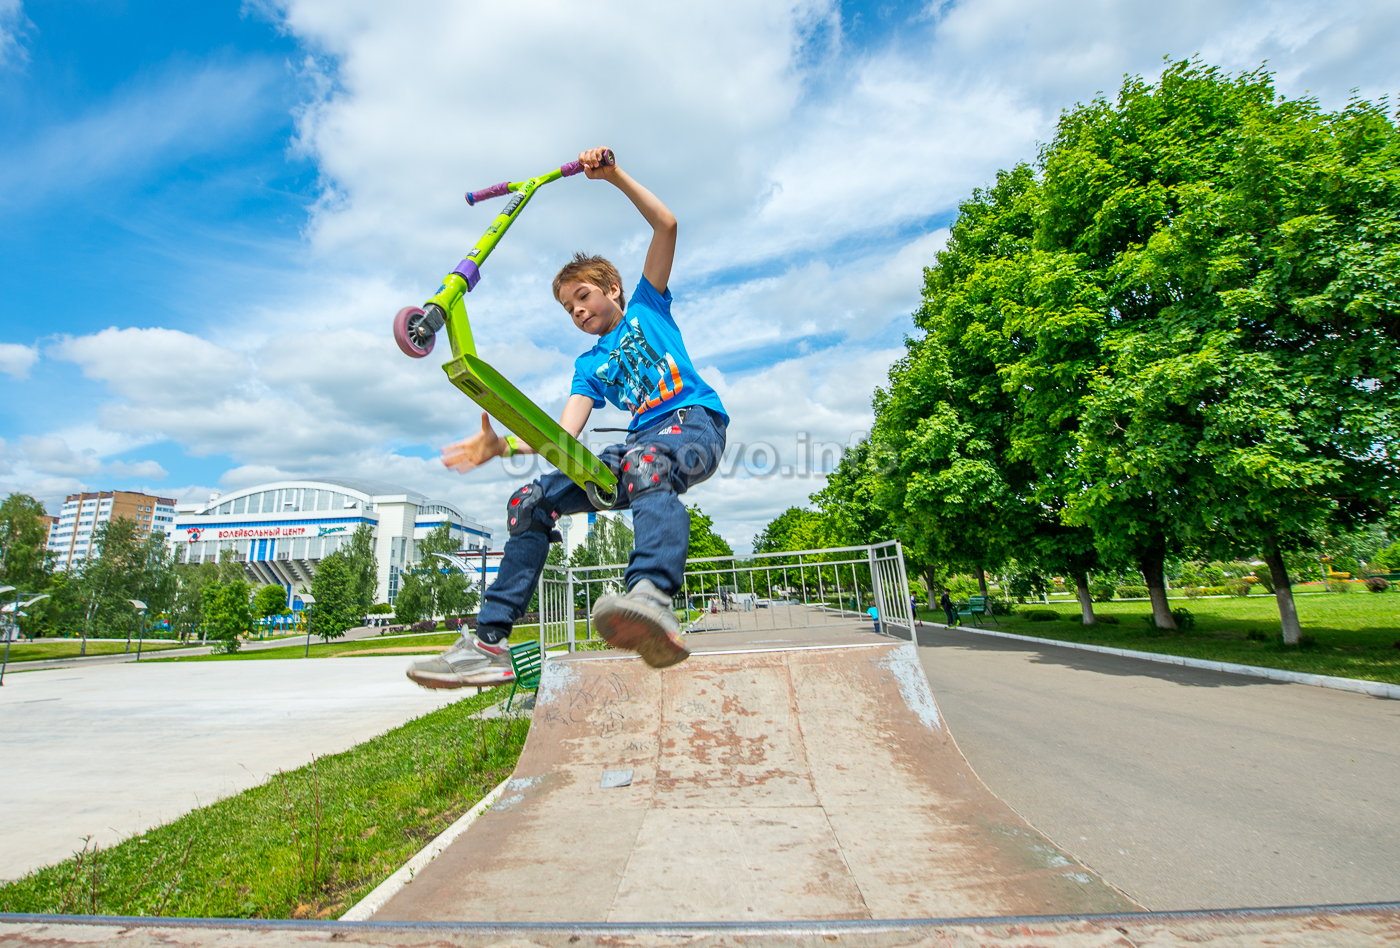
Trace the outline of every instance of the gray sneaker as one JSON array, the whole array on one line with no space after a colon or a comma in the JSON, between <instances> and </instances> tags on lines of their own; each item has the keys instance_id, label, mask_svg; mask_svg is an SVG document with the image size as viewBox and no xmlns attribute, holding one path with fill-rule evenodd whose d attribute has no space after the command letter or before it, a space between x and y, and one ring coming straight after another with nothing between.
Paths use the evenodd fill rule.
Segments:
<instances>
[{"instance_id":1,"label":"gray sneaker","mask_svg":"<svg viewBox=\"0 0 1400 948\"><path fill-rule=\"evenodd\" d=\"M636 651L652 668L664 668L683 661L691 655L680 634L680 626L671 605L671 598L647 579L641 579L623 596L603 596L596 602L593 612L593 622L600 634L612 647Z\"/></svg>"},{"instance_id":2,"label":"gray sneaker","mask_svg":"<svg viewBox=\"0 0 1400 948\"><path fill-rule=\"evenodd\" d=\"M462 633L456 642L439 656L412 663L406 673L409 678L419 685L430 688L486 687L513 681L514 675L508 650L492 653L477 647L479 640L467 633Z\"/></svg>"}]
</instances>

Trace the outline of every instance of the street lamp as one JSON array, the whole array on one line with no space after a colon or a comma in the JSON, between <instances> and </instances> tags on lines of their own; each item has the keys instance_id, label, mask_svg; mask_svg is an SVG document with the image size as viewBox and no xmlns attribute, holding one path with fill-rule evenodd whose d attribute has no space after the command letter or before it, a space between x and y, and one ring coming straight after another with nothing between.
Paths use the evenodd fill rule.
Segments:
<instances>
[{"instance_id":1,"label":"street lamp","mask_svg":"<svg viewBox=\"0 0 1400 948\"><path fill-rule=\"evenodd\" d=\"M306 613L309 607L314 607L316 601L313 595L306 593L298 593L293 597L302 599L303 605L302 613ZM309 658L309 646L312 633L309 627L309 617L306 624L306 640L304 654L304 658Z\"/></svg>"},{"instance_id":2,"label":"street lamp","mask_svg":"<svg viewBox=\"0 0 1400 948\"><path fill-rule=\"evenodd\" d=\"M8 663L8 659L13 633L18 631L18 620L21 608L26 608L43 599L50 598L48 594L35 595L34 598L22 602L22 597L26 594L12 586L0 586L0 596L10 592L14 593L14 602L0 607L0 614L7 612L13 613L12 624L13 630L6 633L4 656L0 663L0 686L3 686L4 673Z\"/></svg>"},{"instance_id":3,"label":"street lamp","mask_svg":"<svg viewBox=\"0 0 1400 948\"><path fill-rule=\"evenodd\" d=\"M138 639L138 648L136 661L139 662L141 654L143 640L144 636L145 620L147 605L139 600L131 599L127 602L131 603L137 612L140 619L140 633ZM129 638L128 636L126 653L129 653Z\"/></svg>"}]
</instances>

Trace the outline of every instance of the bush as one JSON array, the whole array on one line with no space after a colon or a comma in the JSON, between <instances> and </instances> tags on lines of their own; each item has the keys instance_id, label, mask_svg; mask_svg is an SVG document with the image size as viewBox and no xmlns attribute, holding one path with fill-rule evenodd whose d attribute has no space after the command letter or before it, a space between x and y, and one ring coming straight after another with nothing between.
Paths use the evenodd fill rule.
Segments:
<instances>
[{"instance_id":1,"label":"bush","mask_svg":"<svg viewBox=\"0 0 1400 948\"><path fill-rule=\"evenodd\" d=\"M461 624L461 620L457 617L447 617L444 621L444 628L448 631L459 631Z\"/></svg>"},{"instance_id":2,"label":"bush","mask_svg":"<svg viewBox=\"0 0 1400 948\"><path fill-rule=\"evenodd\" d=\"M1110 601L1114 598L1116 591L1115 585L1111 582L1102 580L1092 580L1089 587L1091 598L1096 602L1106 602Z\"/></svg>"},{"instance_id":3,"label":"bush","mask_svg":"<svg viewBox=\"0 0 1400 948\"><path fill-rule=\"evenodd\" d=\"M1353 589L1355 584L1350 581L1344 580L1329 580L1328 587L1333 592L1345 594L1350 593Z\"/></svg>"},{"instance_id":4,"label":"bush","mask_svg":"<svg viewBox=\"0 0 1400 948\"><path fill-rule=\"evenodd\" d=\"M1116 593L1117 597L1121 599L1148 598L1149 594L1148 588L1144 586L1123 586L1117 588Z\"/></svg>"},{"instance_id":5,"label":"bush","mask_svg":"<svg viewBox=\"0 0 1400 948\"><path fill-rule=\"evenodd\" d=\"M393 606L387 603L379 603L371 606L367 611L367 615L386 615L393 614L394 610Z\"/></svg>"},{"instance_id":6,"label":"bush","mask_svg":"<svg viewBox=\"0 0 1400 948\"><path fill-rule=\"evenodd\" d=\"M1200 590L1200 594L1206 596L1223 596L1232 594L1231 588L1227 586L1211 586L1209 587L1204 587Z\"/></svg>"},{"instance_id":7,"label":"bush","mask_svg":"<svg viewBox=\"0 0 1400 948\"><path fill-rule=\"evenodd\" d=\"M1241 597L1246 597L1250 594L1251 588L1251 583L1240 581L1231 584L1228 588L1230 595Z\"/></svg>"},{"instance_id":8,"label":"bush","mask_svg":"<svg viewBox=\"0 0 1400 948\"><path fill-rule=\"evenodd\" d=\"M1261 586L1263 586L1266 591L1272 595L1275 591L1270 572L1266 566L1255 570L1253 575Z\"/></svg>"},{"instance_id":9,"label":"bush","mask_svg":"<svg viewBox=\"0 0 1400 948\"><path fill-rule=\"evenodd\" d=\"M1171 611L1171 614L1176 623L1179 630L1183 631L1192 630L1195 626L1195 617L1188 609L1181 607Z\"/></svg>"},{"instance_id":10,"label":"bush","mask_svg":"<svg viewBox=\"0 0 1400 948\"><path fill-rule=\"evenodd\" d=\"M427 619L412 624L411 628L413 632L431 632L436 631L437 626L437 622L431 619Z\"/></svg>"},{"instance_id":11,"label":"bush","mask_svg":"<svg viewBox=\"0 0 1400 948\"><path fill-rule=\"evenodd\" d=\"M1045 609L1031 609L1024 610L1022 614L1030 621L1034 622L1051 621L1058 621L1061 617L1056 611Z\"/></svg>"},{"instance_id":12,"label":"bush","mask_svg":"<svg viewBox=\"0 0 1400 948\"><path fill-rule=\"evenodd\" d=\"M1377 593L1385 592L1389 588L1390 584L1384 577L1378 576L1370 576L1365 581L1365 586L1370 592Z\"/></svg>"}]
</instances>

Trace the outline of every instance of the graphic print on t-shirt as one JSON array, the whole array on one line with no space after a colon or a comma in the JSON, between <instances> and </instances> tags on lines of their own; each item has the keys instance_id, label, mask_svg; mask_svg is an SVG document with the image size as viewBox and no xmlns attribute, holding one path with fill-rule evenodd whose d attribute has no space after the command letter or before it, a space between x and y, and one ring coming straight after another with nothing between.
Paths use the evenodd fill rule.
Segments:
<instances>
[{"instance_id":1,"label":"graphic print on t-shirt","mask_svg":"<svg viewBox=\"0 0 1400 948\"><path fill-rule=\"evenodd\" d=\"M604 363L598 366L595 375L607 386L621 388L621 404L634 415L674 398L683 388L679 367L669 352L660 355L647 339L636 318L626 322L626 329Z\"/></svg>"}]
</instances>

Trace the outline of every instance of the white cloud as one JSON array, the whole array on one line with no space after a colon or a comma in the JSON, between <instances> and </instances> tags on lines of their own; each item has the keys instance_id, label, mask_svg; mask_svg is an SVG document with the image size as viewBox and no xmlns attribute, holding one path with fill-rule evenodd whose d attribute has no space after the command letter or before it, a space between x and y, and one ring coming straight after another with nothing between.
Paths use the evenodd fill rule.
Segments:
<instances>
[{"instance_id":1,"label":"white cloud","mask_svg":"<svg viewBox=\"0 0 1400 948\"><path fill-rule=\"evenodd\" d=\"M106 466L106 471L113 476L123 478L138 478L154 480L162 480L170 474L158 462L151 460L146 460L129 463L120 461L109 462Z\"/></svg>"},{"instance_id":2,"label":"white cloud","mask_svg":"<svg viewBox=\"0 0 1400 948\"><path fill-rule=\"evenodd\" d=\"M99 471L102 464L91 447L74 451L63 438L52 436L41 437L25 436L20 443L29 465L34 470L44 474L83 477L91 476Z\"/></svg>"},{"instance_id":3,"label":"white cloud","mask_svg":"<svg viewBox=\"0 0 1400 948\"><path fill-rule=\"evenodd\" d=\"M27 379L29 370L38 360L38 353L36 348L12 343L0 343L0 371L17 380Z\"/></svg>"},{"instance_id":4,"label":"white cloud","mask_svg":"<svg viewBox=\"0 0 1400 948\"><path fill-rule=\"evenodd\" d=\"M23 12L21 0L0 0L0 67L12 66L28 62L28 51L20 40L28 21Z\"/></svg>"}]
</instances>

